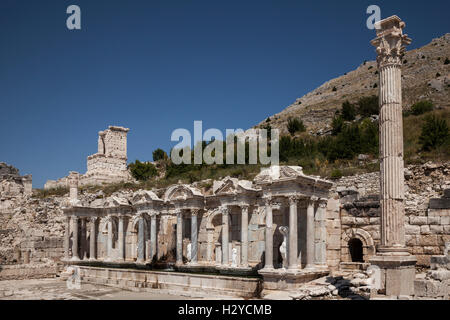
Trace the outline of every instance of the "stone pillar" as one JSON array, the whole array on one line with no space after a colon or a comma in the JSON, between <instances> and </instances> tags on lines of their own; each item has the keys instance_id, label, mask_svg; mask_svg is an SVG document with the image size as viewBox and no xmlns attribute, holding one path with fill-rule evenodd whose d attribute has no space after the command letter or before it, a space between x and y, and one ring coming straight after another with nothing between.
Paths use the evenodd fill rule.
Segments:
<instances>
[{"instance_id":1,"label":"stone pillar","mask_svg":"<svg viewBox=\"0 0 450 320\"><path fill-rule=\"evenodd\" d=\"M227 206L223 206L222 209L222 261L222 265L229 265L229 209Z\"/></svg>"},{"instance_id":2,"label":"stone pillar","mask_svg":"<svg viewBox=\"0 0 450 320\"><path fill-rule=\"evenodd\" d=\"M108 228L107 247L107 255L106 259L107 261L111 261L112 259L112 253L113 235L113 224L112 217L109 217L108 220Z\"/></svg>"},{"instance_id":3,"label":"stone pillar","mask_svg":"<svg viewBox=\"0 0 450 320\"><path fill-rule=\"evenodd\" d=\"M72 260L79 260L78 247L78 241L79 243L78 234L78 217L76 216L72 216L73 237L72 240Z\"/></svg>"},{"instance_id":4,"label":"stone pillar","mask_svg":"<svg viewBox=\"0 0 450 320\"><path fill-rule=\"evenodd\" d=\"M31 196L32 194L32 175L27 175L22 178L24 189L24 195L27 196Z\"/></svg>"},{"instance_id":5,"label":"stone pillar","mask_svg":"<svg viewBox=\"0 0 450 320\"><path fill-rule=\"evenodd\" d=\"M181 265L183 264L183 215L181 210L177 212L177 227L176 231L177 231L176 252L176 264Z\"/></svg>"},{"instance_id":6,"label":"stone pillar","mask_svg":"<svg viewBox=\"0 0 450 320\"><path fill-rule=\"evenodd\" d=\"M247 205L242 205L241 208L242 212L241 221L241 266L247 268L248 266L248 217L249 219L248 212L249 206Z\"/></svg>"},{"instance_id":7,"label":"stone pillar","mask_svg":"<svg viewBox=\"0 0 450 320\"><path fill-rule=\"evenodd\" d=\"M298 216L297 203L298 199L294 196L289 197L289 236L288 265L288 269L295 270L299 269L298 258L298 223L297 214Z\"/></svg>"},{"instance_id":8,"label":"stone pillar","mask_svg":"<svg viewBox=\"0 0 450 320\"><path fill-rule=\"evenodd\" d=\"M315 264L321 267L327 267L326 254L326 211L327 201L323 199L319 201L318 206L316 210L315 219Z\"/></svg>"},{"instance_id":9,"label":"stone pillar","mask_svg":"<svg viewBox=\"0 0 450 320\"><path fill-rule=\"evenodd\" d=\"M144 218L141 214L139 217L138 226L138 246L137 263L144 263L145 257L145 231Z\"/></svg>"},{"instance_id":10,"label":"stone pillar","mask_svg":"<svg viewBox=\"0 0 450 320\"><path fill-rule=\"evenodd\" d=\"M213 258L213 252L212 248L214 236L214 228L210 229L208 228L206 229L207 233L207 243L206 254L206 258L208 263L213 262L212 256Z\"/></svg>"},{"instance_id":11,"label":"stone pillar","mask_svg":"<svg viewBox=\"0 0 450 320\"><path fill-rule=\"evenodd\" d=\"M70 259L70 252L69 254L70 246L70 218L71 217L67 216L65 218L65 230L64 243L65 259L66 261Z\"/></svg>"},{"instance_id":12,"label":"stone pillar","mask_svg":"<svg viewBox=\"0 0 450 320\"><path fill-rule=\"evenodd\" d=\"M79 173L71 171L68 176L67 184L68 184L69 189L69 193L70 201L72 202L76 202L78 199L78 191L79 177Z\"/></svg>"},{"instance_id":13,"label":"stone pillar","mask_svg":"<svg viewBox=\"0 0 450 320\"><path fill-rule=\"evenodd\" d=\"M80 219L81 225L81 233L80 250L79 255L80 253L80 258L83 260L87 259L87 240L86 219L85 217L81 217Z\"/></svg>"},{"instance_id":14,"label":"stone pillar","mask_svg":"<svg viewBox=\"0 0 450 320\"><path fill-rule=\"evenodd\" d=\"M264 269L273 269L273 222L272 211L271 198L266 198L265 201L266 224L265 241L265 265Z\"/></svg>"},{"instance_id":15,"label":"stone pillar","mask_svg":"<svg viewBox=\"0 0 450 320\"><path fill-rule=\"evenodd\" d=\"M119 255L118 260L120 261L124 261L125 259L125 246L124 227L124 217L120 215L118 218L119 222L118 227L118 243Z\"/></svg>"},{"instance_id":16,"label":"stone pillar","mask_svg":"<svg viewBox=\"0 0 450 320\"><path fill-rule=\"evenodd\" d=\"M371 43L376 47L379 73L379 94L380 114L379 118L380 138L380 171L381 243L377 250L377 255L371 259L371 263L380 267L382 276L381 282L383 287L381 293L391 296L412 295L414 291L415 264L416 259L408 253L405 243L404 216L404 181L403 148L402 107L401 72L401 58L404 51L404 46L410 44L411 40L401 31L406 25L398 16L391 16L375 24L377 36Z\"/></svg>"},{"instance_id":17,"label":"stone pillar","mask_svg":"<svg viewBox=\"0 0 450 320\"><path fill-rule=\"evenodd\" d=\"M196 264L198 260L198 222L197 217L199 210L191 210L191 260L191 264Z\"/></svg>"},{"instance_id":18,"label":"stone pillar","mask_svg":"<svg viewBox=\"0 0 450 320\"><path fill-rule=\"evenodd\" d=\"M314 266L314 246L315 248L314 241L315 236L314 233L314 207L316 199L313 196L308 202L307 206L307 210L306 233L306 268L310 269L315 267Z\"/></svg>"},{"instance_id":19,"label":"stone pillar","mask_svg":"<svg viewBox=\"0 0 450 320\"><path fill-rule=\"evenodd\" d=\"M96 260L96 235L97 237L96 225L97 217L91 217L90 222L91 223L90 228L90 260Z\"/></svg>"},{"instance_id":20,"label":"stone pillar","mask_svg":"<svg viewBox=\"0 0 450 320\"><path fill-rule=\"evenodd\" d=\"M154 211L151 215L151 219L150 238L150 255L149 259L151 263L156 254L157 244L157 237L156 218L156 214Z\"/></svg>"}]
</instances>

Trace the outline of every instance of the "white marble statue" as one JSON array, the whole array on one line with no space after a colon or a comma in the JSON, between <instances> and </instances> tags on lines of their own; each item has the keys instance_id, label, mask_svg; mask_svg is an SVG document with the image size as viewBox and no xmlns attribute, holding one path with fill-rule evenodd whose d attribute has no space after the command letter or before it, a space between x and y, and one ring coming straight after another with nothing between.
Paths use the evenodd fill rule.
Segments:
<instances>
[{"instance_id":1,"label":"white marble statue","mask_svg":"<svg viewBox=\"0 0 450 320\"><path fill-rule=\"evenodd\" d=\"M188 261L191 261L192 257L192 247L191 243L188 243L187 248L187 257Z\"/></svg>"},{"instance_id":2,"label":"white marble statue","mask_svg":"<svg viewBox=\"0 0 450 320\"><path fill-rule=\"evenodd\" d=\"M288 259L287 261L288 253L288 244L287 237L288 239L289 228L285 226L278 227L280 232L283 236L283 241L279 249L282 259L282 265L284 269L286 269L288 265Z\"/></svg>"},{"instance_id":3,"label":"white marble statue","mask_svg":"<svg viewBox=\"0 0 450 320\"><path fill-rule=\"evenodd\" d=\"M238 249L234 248L232 250L232 267L237 267L237 250Z\"/></svg>"}]
</instances>

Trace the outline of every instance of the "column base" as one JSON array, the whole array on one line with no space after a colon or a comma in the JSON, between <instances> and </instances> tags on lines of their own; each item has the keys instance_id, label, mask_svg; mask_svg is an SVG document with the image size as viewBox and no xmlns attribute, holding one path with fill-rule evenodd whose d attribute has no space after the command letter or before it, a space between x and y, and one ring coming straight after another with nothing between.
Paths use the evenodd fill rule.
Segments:
<instances>
[{"instance_id":1,"label":"column base","mask_svg":"<svg viewBox=\"0 0 450 320\"><path fill-rule=\"evenodd\" d=\"M382 256L409 256L411 255L406 247L407 246L378 246L377 249L377 255Z\"/></svg>"},{"instance_id":2,"label":"column base","mask_svg":"<svg viewBox=\"0 0 450 320\"><path fill-rule=\"evenodd\" d=\"M379 282L374 294L389 296L410 296L414 295L415 265L417 261L415 257L411 255L386 255L386 250L384 255L377 255L368 260L373 266L377 266L380 270L379 274L375 273L375 283Z\"/></svg>"},{"instance_id":3,"label":"column base","mask_svg":"<svg viewBox=\"0 0 450 320\"><path fill-rule=\"evenodd\" d=\"M73 257L69 260L72 261L81 261L79 257Z\"/></svg>"}]
</instances>

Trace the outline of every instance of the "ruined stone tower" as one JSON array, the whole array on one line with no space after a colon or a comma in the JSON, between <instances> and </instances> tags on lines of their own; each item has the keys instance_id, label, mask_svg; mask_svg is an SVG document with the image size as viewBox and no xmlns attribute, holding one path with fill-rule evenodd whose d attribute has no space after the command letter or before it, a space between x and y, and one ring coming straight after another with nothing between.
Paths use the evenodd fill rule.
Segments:
<instances>
[{"instance_id":1,"label":"ruined stone tower","mask_svg":"<svg viewBox=\"0 0 450 320\"><path fill-rule=\"evenodd\" d=\"M108 129L99 132L98 141L98 152L87 157L87 172L79 177L79 185L96 185L104 183L113 183L133 180L127 169L127 138L128 128L110 125ZM70 187L68 177L64 177L56 181L48 180L44 187L46 189L58 187Z\"/></svg>"},{"instance_id":2,"label":"ruined stone tower","mask_svg":"<svg viewBox=\"0 0 450 320\"><path fill-rule=\"evenodd\" d=\"M98 143L98 151L96 154L88 156L87 161L87 173L79 180L82 185L90 184L108 183L131 180L127 168L127 134L129 130L128 128L113 126L109 126L108 130L101 131L99 132Z\"/></svg>"}]
</instances>

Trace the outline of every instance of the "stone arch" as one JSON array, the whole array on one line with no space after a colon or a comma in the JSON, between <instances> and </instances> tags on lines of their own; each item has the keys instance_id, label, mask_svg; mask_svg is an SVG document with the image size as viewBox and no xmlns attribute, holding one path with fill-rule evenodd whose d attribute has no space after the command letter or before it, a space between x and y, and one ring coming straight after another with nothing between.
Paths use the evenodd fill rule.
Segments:
<instances>
[{"instance_id":1,"label":"stone arch","mask_svg":"<svg viewBox=\"0 0 450 320\"><path fill-rule=\"evenodd\" d=\"M352 262L352 258L350 254L349 245L351 245L355 238L362 242L363 258L363 262L368 262L369 258L375 254L375 245L372 237L369 232L359 228L351 228L344 231L342 235L341 248L341 260L345 262Z\"/></svg>"},{"instance_id":2,"label":"stone arch","mask_svg":"<svg viewBox=\"0 0 450 320\"><path fill-rule=\"evenodd\" d=\"M222 213L220 208L216 208L206 217L206 221L205 225L207 242L206 255L206 261L213 264L217 262L221 261L221 243L222 221ZM216 246L216 243L219 243L220 249Z\"/></svg>"},{"instance_id":3,"label":"stone arch","mask_svg":"<svg viewBox=\"0 0 450 320\"><path fill-rule=\"evenodd\" d=\"M131 219L130 224L131 249L131 259L133 260L137 259L138 255L138 231L139 227L138 225L140 217L138 215L134 215ZM149 218L147 214L143 214L142 216L144 223L144 255L146 259L149 253L149 247L147 244L150 238L150 229L149 231L150 223Z\"/></svg>"}]
</instances>

